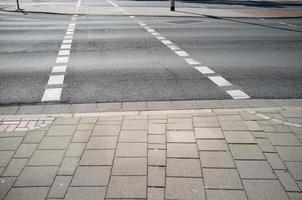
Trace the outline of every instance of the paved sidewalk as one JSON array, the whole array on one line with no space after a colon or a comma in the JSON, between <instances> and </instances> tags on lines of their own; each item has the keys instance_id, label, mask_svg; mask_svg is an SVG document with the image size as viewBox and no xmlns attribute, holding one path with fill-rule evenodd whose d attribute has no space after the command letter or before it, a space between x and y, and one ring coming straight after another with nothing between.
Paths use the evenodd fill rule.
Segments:
<instances>
[{"instance_id":1,"label":"paved sidewalk","mask_svg":"<svg viewBox=\"0 0 302 200\"><path fill-rule=\"evenodd\" d=\"M297 200L302 198L302 107L271 108L213 109L112 112L102 113L79 113L63 115L0 115L0 199L12 200L61 199L77 200L112 199L152 199L245 200Z\"/></svg>"}]
</instances>

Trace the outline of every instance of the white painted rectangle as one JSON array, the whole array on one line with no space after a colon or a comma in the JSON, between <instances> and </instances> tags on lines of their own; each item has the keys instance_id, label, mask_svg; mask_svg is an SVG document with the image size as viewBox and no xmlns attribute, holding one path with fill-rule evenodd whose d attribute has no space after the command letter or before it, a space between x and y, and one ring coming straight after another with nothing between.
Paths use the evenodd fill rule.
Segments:
<instances>
[{"instance_id":1,"label":"white painted rectangle","mask_svg":"<svg viewBox=\"0 0 302 200\"><path fill-rule=\"evenodd\" d=\"M155 36L161 35L160 34L156 32L152 32L151 34Z\"/></svg>"},{"instance_id":2,"label":"white painted rectangle","mask_svg":"<svg viewBox=\"0 0 302 200\"><path fill-rule=\"evenodd\" d=\"M65 35L64 39L72 39L73 37L73 35Z\"/></svg>"},{"instance_id":3,"label":"white painted rectangle","mask_svg":"<svg viewBox=\"0 0 302 200\"><path fill-rule=\"evenodd\" d=\"M225 79L221 76L209 76L208 78L217 85L220 86L232 86L232 83L231 83Z\"/></svg>"},{"instance_id":4,"label":"white painted rectangle","mask_svg":"<svg viewBox=\"0 0 302 200\"><path fill-rule=\"evenodd\" d=\"M190 56L189 55L187 52L183 51L174 51L176 54L182 57Z\"/></svg>"},{"instance_id":5,"label":"white painted rectangle","mask_svg":"<svg viewBox=\"0 0 302 200\"><path fill-rule=\"evenodd\" d=\"M170 41L168 40L167 40L161 40L162 43L166 45L174 44Z\"/></svg>"},{"instance_id":6,"label":"white painted rectangle","mask_svg":"<svg viewBox=\"0 0 302 200\"><path fill-rule=\"evenodd\" d=\"M250 98L247 94L240 90L227 90L226 92L234 99L248 99Z\"/></svg>"},{"instance_id":7,"label":"white painted rectangle","mask_svg":"<svg viewBox=\"0 0 302 200\"><path fill-rule=\"evenodd\" d=\"M69 56L70 54L70 50L60 50L58 54L60 56Z\"/></svg>"},{"instance_id":8,"label":"white painted rectangle","mask_svg":"<svg viewBox=\"0 0 302 200\"><path fill-rule=\"evenodd\" d=\"M74 32L74 28L69 28L68 27L67 32Z\"/></svg>"},{"instance_id":9,"label":"white painted rectangle","mask_svg":"<svg viewBox=\"0 0 302 200\"><path fill-rule=\"evenodd\" d=\"M75 33L72 31L68 31L64 34L69 35L73 35Z\"/></svg>"},{"instance_id":10,"label":"white painted rectangle","mask_svg":"<svg viewBox=\"0 0 302 200\"><path fill-rule=\"evenodd\" d=\"M71 44L62 44L60 49L70 49L71 48Z\"/></svg>"},{"instance_id":11,"label":"white painted rectangle","mask_svg":"<svg viewBox=\"0 0 302 200\"><path fill-rule=\"evenodd\" d=\"M171 49L173 51L180 50L180 48L178 46L174 45L167 45L167 47Z\"/></svg>"},{"instance_id":12,"label":"white painted rectangle","mask_svg":"<svg viewBox=\"0 0 302 200\"><path fill-rule=\"evenodd\" d=\"M63 65L59 66L53 66L52 71L52 73L65 73L67 68L67 66L66 65Z\"/></svg>"},{"instance_id":13,"label":"white painted rectangle","mask_svg":"<svg viewBox=\"0 0 302 200\"><path fill-rule=\"evenodd\" d=\"M56 62L57 63L68 63L69 57L65 56L63 57L57 57Z\"/></svg>"},{"instance_id":14,"label":"white painted rectangle","mask_svg":"<svg viewBox=\"0 0 302 200\"><path fill-rule=\"evenodd\" d=\"M70 27L74 27L75 25L75 23L70 23L69 25Z\"/></svg>"},{"instance_id":15,"label":"white painted rectangle","mask_svg":"<svg viewBox=\"0 0 302 200\"><path fill-rule=\"evenodd\" d=\"M59 101L61 97L62 89L63 88L49 88L45 90L41 101Z\"/></svg>"},{"instance_id":16,"label":"white painted rectangle","mask_svg":"<svg viewBox=\"0 0 302 200\"><path fill-rule=\"evenodd\" d=\"M71 44L72 42L72 40L63 40L63 42L61 43L66 44Z\"/></svg>"},{"instance_id":17,"label":"white painted rectangle","mask_svg":"<svg viewBox=\"0 0 302 200\"><path fill-rule=\"evenodd\" d=\"M203 74L210 74L215 73L215 72L206 66L199 66L194 68L196 69Z\"/></svg>"},{"instance_id":18,"label":"white painted rectangle","mask_svg":"<svg viewBox=\"0 0 302 200\"><path fill-rule=\"evenodd\" d=\"M200 65L201 63L191 58L185 58L185 60L188 64L193 65Z\"/></svg>"},{"instance_id":19,"label":"white painted rectangle","mask_svg":"<svg viewBox=\"0 0 302 200\"><path fill-rule=\"evenodd\" d=\"M155 37L159 40L166 40L166 38L162 36L157 36Z\"/></svg>"},{"instance_id":20,"label":"white painted rectangle","mask_svg":"<svg viewBox=\"0 0 302 200\"><path fill-rule=\"evenodd\" d=\"M52 75L49 77L48 84L49 85L62 85L64 81L64 75Z\"/></svg>"}]
</instances>

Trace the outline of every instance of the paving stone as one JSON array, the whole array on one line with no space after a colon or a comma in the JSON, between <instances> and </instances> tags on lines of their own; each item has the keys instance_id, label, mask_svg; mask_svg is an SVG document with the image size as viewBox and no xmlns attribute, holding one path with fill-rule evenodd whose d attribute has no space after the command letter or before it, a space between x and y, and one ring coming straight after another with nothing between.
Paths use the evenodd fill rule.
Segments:
<instances>
[{"instance_id":1,"label":"paving stone","mask_svg":"<svg viewBox=\"0 0 302 200\"><path fill-rule=\"evenodd\" d=\"M58 175L73 175L78 164L79 160L79 158L64 158L60 167L58 171Z\"/></svg>"},{"instance_id":2,"label":"paving stone","mask_svg":"<svg viewBox=\"0 0 302 200\"><path fill-rule=\"evenodd\" d=\"M242 115L235 114L237 115L217 115L217 116L220 122L221 121L241 121L244 119L240 116Z\"/></svg>"},{"instance_id":3,"label":"paving stone","mask_svg":"<svg viewBox=\"0 0 302 200\"><path fill-rule=\"evenodd\" d=\"M47 136L73 136L74 133L76 128L76 125L54 125L50 127L47 133Z\"/></svg>"},{"instance_id":4,"label":"paving stone","mask_svg":"<svg viewBox=\"0 0 302 200\"><path fill-rule=\"evenodd\" d=\"M98 119L98 121L122 121L123 120L123 116L100 116Z\"/></svg>"},{"instance_id":5,"label":"paving stone","mask_svg":"<svg viewBox=\"0 0 302 200\"><path fill-rule=\"evenodd\" d=\"M69 187L69 188L66 195L65 200L84 200L82 199L89 200L96 200L105 199L106 191L106 187Z\"/></svg>"},{"instance_id":6,"label":"paving stone","mask_svg":"<svg viewBox=\"0 0 302 200\"><path fill-rule=\"evenodd\" d=\"M263 154L259 148L258 145L246 144L233 144L229 145L231 152L235 160L236 159L247 159L264 160L265 158Z\"/></svg>"},{"instance_id":7,"label":"paving stone","mask_svg":"<svg viewBox=\"0 0 302 200\"><path fill-rule=\"evenodd\" d=\"M89 142L87 144L86 149L115 149L117 144L117 137L90 137Z\"/></svg>"},{"instance_id":8,"label":"paving stone","mask_svg":"<svg viewBox=\"0 0 302 200\"><path fill-rule=\"evenodd\" d=\"M198 150L203 150L208 151L212 150L213 151L224 151L228 150L228 148L227 144L225 140L209 140L205 139L207 140L197 140L197 144Z\"/></svg>"},{"instance_id":9,"label":"paving stone","mask_svg":"<svg viewBox=\"0 0 302 200\"><path fill-rule=\"evenodd\" d=\"M12 159L9 163L7 167L2 175L3 176L19 176L21 172L26 164L28 160L26 159Z\"/></svg>"},{"instance_id":10,"label":"paving stone","mask_svg":"<svg viewBox=\"0 0 302 200\"><path fill-rule=\"evenodd\" d=\"M76 117L59 117L61 118L57 118L54 122L54 124L59 125L74 125L79 123L80 118Z\"/></svg>"},{"instance_id":11,"label":"paving stone","mask_svg":"<svg viewBox=\"0 0 302 200\"><path fill-rule=\"evenodd\" d=\"M148 121L146 120L124 120L122 126L122 130L147 130L148 128Z\"/></svg>"},{"instance_id":12,"label":"paving stone","mask_svg":"<svg viewBox=\"0 0 302 200\"><path fill-rule=\"evenodd\" d=\"M84 142L87 143L91 134L91 131L76 131L72 139L72 142L76 143L80 143Z\"/></svg>"},{"instance_id":13,"label":"paving stone","mask_svg":"<svg viewBox=\"0 0 302 200\"><path fill-rule=\"evenodd\" d=\"M31 131L33 132L28 132L25 137L23 141L23 143L40 143L46 132L47 131Z\"/></svg>"},{"instance_id":14,"label":"paving stone","mask_svg":"<svg viewBox=\"0 0 302 200\"><path fill-rule=\"evenodd\" d=\"M51 186L56 175L58 168L57 166L40 166L38 167L25 167L21 174L17 179L15 186Z\"/></svg>"},{"instance_id":15,"label":"paving stone","mask_svg":"<svg viewBox=\"0 0 302 200\"><path fill-rule=\"evenodd\" d=\"M95 103L89 103L85 104L81 103L83 104L72 104L70 108L70 112L73 113L88 113L95 112L95 111L97 107Z\"/></svg>"},{"instance_id":16,"label":"paving stone","mask_svg":"<svg viewBox=\"0 0 302 200\"><path fill-rule=\"evenodd\" d=\"M302 129L301 128L291 127L291 130L295 133L293 134L300 135L302 134Z\"/></svg>"},{"instance_id":17,"label":"paving stone","mask_svg":"<svg viewBox=\"0 0 302 200\"><path fill-rule=\"evenodd\" d=\"M168 123L167 126L167 130L193 130L193 126L192 123Z\"/></svg>"},{"instance_id":18,"label":"paving stone","mask_svg":"<svg viewBox=\"0 0 302 200\"><path fill-rule=\"evenodd\" d=\"M165 166L166 164L166 150L160 150L154 149L156 150L148 150L148 165L150 165Z\"/></svg>"},{"instance_id":19,"label":"paving stone","mask_svg":"<svg viewBox=\"0 0 302 200\"><path fill-rule=\"evenodd\" d=\"M223 168L235 168L235 164L234 163L231 155L230 152L226 151L200 151L200 156L201 164L204 169L204 167Z\"/></svg>"},{"instance_id":20,"label":"paving stone","mask_svg":"<svg viewBox=\"0 0 302 200\"><path fill-rule=\"evenodd\" d=\"M6 197L5 200L26 200L24 199L33 200L38 200L45 199L49 189L48 187L22 187L20 188L12 188Z\"/></svg>"},{"instance_id":21,"label":"paving stone","mask_svg":"<svg viewBox=\"0 0 302 200\"><path fill-rule=\"evenodd\" d=\"M280 181L283 186L286 192L287 191L295 191L300 192L299 186L296 184L293 178L287 170L275 170L275 172Z\"/></svg>"},{"instance_id":22,"label":"paving stone","mask_svg":"<svg viewBox=\"0 0 302 200\"><path fill-rule=\"evenodd\" d=\"M198 158L198 151L196 145L197 144L188 144L172 143L168 143L167 146L167 157L182 158Z\"/></svg>"},{"instance_id":23,"label":"paving stone","mask_svg":"<svg viewBox=\"0 0 302 200\"><path fill-rule=\"evenodd\" d=\"M149 143L148 145L148 149L166 150L166 144L153 144Z\"/></svg>"},{"instance_id":24,"label":"paving stone","mask_svg":"<svg viewBox=\"0 0 302 200\"><path fill-rule=\"evenodd\" d=\"M266 133L269 132L276 132L276 130L274 126L272 125L261 125L261 126L265 133L266 131Z\"/></svg>"},{"instance_id":25,"label":"paving stone","mask_svg":"<svg viewBox=\"0 0 302 200\"><path fill-rule=\"evenodd\" d=\"M252 131L263 131L263 130L259 125L257 122L258 121L245 121L246 125L247 125L249 130Z\"/></svg>"},{"instance_id":26,"label":"paving stone","mask_svg":"<svg viewBox=\"0 0 302 200\"><path fill-rule=\"evenodd\" d=\"M204 181L200 178L181 178L167 177L166 182L166 188L165 199L193 199L204 200L206 199L205 194L203 182Z\"/></svg>"},{"instance_id":27,"label":"paving stone","mask_svg":"<svg viewBox=\"0 0 302 200\"><path fill-rule=\"evenodd\" d=\"M164 135L148 135L148 143L151 143L164 144L166 143L166 136Z\"/></svg>"},{"instance_id":28,"label":"paving stone","mask_svg":"<svg viewBox=\"0 0 302 200\"><path fill-rule=\"evenodd\" d=\"M4 167L0 167L0 176L1 176L5 168Z\"/></svg>"},{"instance_id":29,"label":"paving stone","mask_svg":"<svg viewBox=\"0 0 302 200\"><path fill-rule=\"evenodd\" d=\"M298 141L294 134L288 133L267 133L268 136L270 140L273 145L301 145L301 142Z\"/></svg>"},{"instance_id":30,"label":"paving stone","mask_svg":"<svg viewBox=\"0 0 302 200\"><path fill-rule=\"evenodd\" d=\"M77 168L77 169L71 183L71 186L106 186L108 185L111 167L103 166L95 166L93 167L81 166Z\"/></svg>"},{"instance_id":31,"label":"paving stone","mask_svg":"<svg viewBox=\"0 0 302 200\"><path fill-rule=\"evenodd\" d=\"M38 149L67 149L69 143L71 139L71 137L67 136L69 137L44 137L41 142L39 146L38 145Z\"/></svg>"},{"instance_id":32,"label":"paving stone","mask_svg":"<svg viewBox=\"0 0 302 200\"><path fill-rule=\"evenodd\" d=\"M96 124L78 124L77 128L75 129L80 130L93 130L95 125Z\"/></svg>"},{"instance_id":33,"label":"paving stone","mask_svg":"<svg viewBox=\"0 0 302 200\"><path fill-rule=\"evenodd\" d=\"M216 128L220 127L220 125L218 121L207 121L209 122L205 121L196 121L198 122L193 122L194 127L218 127Z\"/></svg>"},{"instance_id":34,"label":"paving stone","mask_svg":"<svg viewBox=\"0 0 302 200\"><path fill-rule=\"evenodd\" d=\"M195 128L195 135L197 139L224 139L224 137L220 128Z\"/></svg>"},{"instance_id":35,"label":"paving stone","mask_svg":"<svg viewBox=\"0 0 302 200\"><path fill-rule=\"evenodd\" d=\"M288 198L284 190L278 180L243 180L243 183L249 200L288 200Z\"/></svg>"},{"instance_id":36,"label":"paving stone","mask_svg":"<svg viewBox=\"0 0 302 200\"><path fill-rule=\"evenodd\" d=\"M294 177L295 180L302 180L302 162L285 162L285 164L293 177Z\"/></svg>"},{"instance_id":37,"label":"paving stone","mask_svg":"<svg viewBox=\"0 0 302 200\"><path fill-rule=\"evenodd\" d=\"M151 134L165 134L166 129L166 125L164 124L157 124L149 123L148 126L148 133Z\"/></svg>"},{"instance_id":38,"label":"paving stone","mask_svg":"<svg viewBox=\"0 0 302 200\"><path fill-rule=\"evenodd\" d=\"M21 144L16 152L14 156L16 158L27 158L31 157L34 151L36 150L37 144Z\"/></svg>"},{"instance_id":39,"label":"paving stone","mask_svg":"<svg viewBox=\"0 0 302 200\"><path fill-rule=\"evenodd\" d=\"M28 163L28 165L60 165L61 162L63 158L65 151L63 150L39 150L35 151L32 157Z\"/></svg>"},{"instance_id":40,"label":"paving stone","mask_svg":"<svg viewBox=\"0 0 302 200\"><path fill-rule=\"evenodd\" d=\"M211 189L243 189L239 175L236 169L203 169L203 174L205 183L205 187Z\"/></svg>"},{"instance_id":41,"label":"paving stone","mask_svg":"<svg viewBox=\"0 0 302 200\"><path fill-rule=\"evenodd\" d=\"M147 175L147 159L145 158L115 158L112 171L112 175Z\"/></svg>"},{"instance_id":42,"label":"paving stone","mask_svg":"<svg viewBox=\"0 0 302 200\"><path fill-rule=\"evenodd\" d=\"M296 181L296 182L301 190L302 190L302 181Z\"/></svg>"},{"instance_id":43,"label":"paving stone","mask_svg":"<svg viewBox=\"0 0 302 200\"><path fill-rule=\"evenodd\" d=\"M0 167L4 167L7 166L7 165L9 162L14 153L14 151L0 151Z\"/></svg>"},{"instance_id":44,"label":"paving stone","mask_svg":"<svg viewBox=\"0 0 302 200\"><path fill-rule=\"evenodd\" d=\"M302 198L302 193L294 192L289 192L287 193L290 199L291 200L301 200Z\"/></svg>"},{"instance_id":45,"label":"paving stone","mask_svg":"<svg viewBox=\"0 0 302 200\"><path fill-rule=\"evenodd\" d=\"M95 135L103 136L116 135L114 136L119 135L120 129L120 125L96 125L93 131L92 135L97 136Z\"/></svg>"},{"instance_id":46,"label":"paving stone","mask_svg":"<svg viewBox=\"0 0 302 200\"><path fill-rule=\"evenodd\" d=\"M253 137L257 139L258 138L267 138L268 137L266 133L264 132L252 132Z\"/></svg>"},{"instance_id":47,"label":"paving stone","mask_svg":"<svg viewBox=\"0 0 302 200\"><path fill-rule=\"evenodd\" d=\"M119 141L120 142L147 142L147 131L141 130L136 130L128 131L122 130L120 134Z\"/></svg>"},{"instance_id":48,"label":"paving stone","mask_svg":"<svg viewBox=\"0 0 302 200\"><path fill-rule=\"evenodd\" d=\"M277 146L275 147L278 153L283 161L302 161L302 147L288 146Z\"/></svg>"},{"instance_id":49,"label":"paving stone","mask_svg":"<svg viewBox=\"0 0 302 200\"><path fill-rule=\"evenodd\" d=\"M113 163L114 154L114 150L85 150L82 157L80 161L80 165L112 165Z\"/></svg>"},{"instance_id":50,"label":"paving stone","mask_svg":"<svg viewBox=\"0 0 302 200\"><path fill-rule=\"evenodd\" d=\"M119 143L117 147L116 154L117 157L147 157L147 144L145 143Z\"/></svg>"},{"instance_id":51,"label":"paving stone","mask_svg":"<svg viewBox=\"0 0 302 200\"><path fill-rule=\"evenodd\" d=\"M192 118L190 117L183 118L179 117L169 117L168 119L168 123L192 123Z\"/></svg>"},{"instance_id":52,"label":"paving stone","mask_svg":"<svg viewBox=\"0 0 302 200\"><path fill-rule=\"evenodd\" d=\"M207 200L247 200L246 194L245 194L244 190L207 190L206 192L207 196Z\"/></svg>"},{"instance_id":53,"label":"paving stone","mask_svg":"<svg viewBox=\"0 0 302 200\"><path fill-rule=\"evenodd\" d=\"M148 186L163 187L165 186L165 167L149 166L148 169Z\"/></svg>"},{"instance_id":54,"label":"paving stone","mask_svg":"<svg viewBox=\"0 0 302 200\"><path fill-rule=\"evenodd\" d=\"M259 146L262 151L262 152L271 153L276 152L276 151L274 147L268 139L262 138L259 138L255 139L255 140Z\"/></svg>"},{"instance_id":55,"label":"paving stone","mask_svg":"<svg viewBox=\"0 0 302 200\"><path fill-rule=\"evenodd\" d=\"M149 187L148 190L148 200L164 200L165 194L165 190L166 189L162 188Z\"/></svg>"},{"instance_id":56,"label":"paving stone","mask_svg":"<svg viewBox=\"0 0 302 200\"><path fill-rule=\"evenodd\" d=\"M0 138L0 151L11 150L16 150L20 144L22 140L22 138L20 137L15 137L13 138Z\"/></svg>"},{"instance_id":57,"label":"paving stone","mask_svg":"<svg viewBox=\"0 0 302 200\"><path fill-rule=\"evenodd\" d=\"M15 181L16 178L12 177L3 177L1 178L0 179L0 199L4 199L5 196L12 186Z\"/></svg>"},{"instance_id":58,"label":"paving stone","mask_svg":"<svg viewBox=\"0 0 302 200\"><path fill-rule=\"evenodd\" d=\"M22 131L15 132L17 131L13 132L0 132L0 138L4 138L15 137L23 137L28 133L24 131L20 132ZM1 131L1 126L3 125L0 125L0 129Z\"/></svg>"},{"instance_id":59,"label":"paving stone","mask_svg":"<svg viewBox=\"0 0 302 200\"><path fill-rule=\"evenodd\" d=\"M167 176L187 177L202 177L201 168L199 159L167 159Z\"/></svg>"},{"instance_id":60,"label":"paving stone","mask_svg":"<svg viewBox=\"0 0 302 200\"><path fill-rule=\"evenodd\" d=\"M276 132L285 133L287 132L288 133L292 132L292 130L286 126L282 125L274 125L274 126L276 130Z\"/></svg>"},{"instance_id":61,"label":"paving stone","mask_svg":"<svg viewBox=\"0 0 302 200\"><path fill-rule=\"evenodd\" d=\"M146 189L147 191L146 184L147 180L145 176L112 176L110 180L110 181L107 193L107 198L146 198Z\"/></svg>"},{"instance_id":62,"label":"paving stone","mask_svg":"<svg viewBox=\"0 0 302 200\"><path fill-rule=\"evenodd\" d=\"M65 157L79 157L82 155L82 151L83 152L86 145L86 143L70 143L66 152Z\"/></svg>"},{"instance_id":63,"label":"paving stone","mask_svg":"<svg viewBox=\"0 0 302 200\"><path fill-rule=\"evenodd\" d=\"M216 116L193 116L193 122L218 122L218 120Z\"/></svg>"},{"instance_id":64,"label":"paving stone","mask_svg":"<svg viewBox=\"0 0 302 200\"><path fill-rule=\"evenodd\" d=\"M263 119L255 115L253 115L245 111L239 113L241 114L241 115L244 120L261 120Z\"/></svg>"},{"instance_id":65,"label":"paving stone","mask_svg":"<svg viewBox=\"0 0 302 200\"><path fill-rule=\"evenodd\" d=\"M195 137L193 131L167 131L167 142L173 142L190 143L194 143L195 141Z\"/></svg>"},{"instance_id":66,"label":"paving stone","mask_svg":"<svg viewBox=\"0 0 302 200\"><path fill-rule=\"evenodd\" d=\"M286 168L284 164L277 153L265 153L265 156L267 160L270 164L273 170L274 169L286 169Z\"/></svg>"},{"instance_id":67,"label":"paving stone","mask_svg":"<svg viewBox=\"0 0 302 200\"><path fill-rule=\"evenodd\" d=\"M240 131L249 130L249 129L245 123L245 121L220 121L220 125L222 130L225 131Z\"/></svg>"},{"instance_id":68,"label":"paving stone","mask_svg":"<svg viewBox=\"0 0 302 200\"><path fill-rule=\"evenodd\" d=\"M224 131L224 133L227 143L256 143L253 137L249 131Z\"/></svg>"},{"instance_id":69,"label":"paving stone","mask_svg":"<svg viewBox=\"0 0 302 200\"><path fill-rule=\"evenodd\" d=\"M72 176L57 176L55 179L53 184L49 192L48 197L49 198L64 198L66 192L68 188L71 181Z\"/></svg>"},{"instance_id":70,"label":"paving stone","mask_svg":"<svg viewBox=\"0 0 302 200\"><path fill-rule=\"evenodd\" d=\"M97 122L98 118L99 117L81 117L80 122L80 124L95 124Z\"/></svg>"},{"instance_id":71,"label":"paving stone","mask_svg":"<svg viewBox=\"0 0 302 200\"><path fill-rule=\"evenodd\" d=\"M241 178L252 179L275 179L277 178L267 161L236 161L237 168L241 177Z\"/></svg>"}]
</instances>

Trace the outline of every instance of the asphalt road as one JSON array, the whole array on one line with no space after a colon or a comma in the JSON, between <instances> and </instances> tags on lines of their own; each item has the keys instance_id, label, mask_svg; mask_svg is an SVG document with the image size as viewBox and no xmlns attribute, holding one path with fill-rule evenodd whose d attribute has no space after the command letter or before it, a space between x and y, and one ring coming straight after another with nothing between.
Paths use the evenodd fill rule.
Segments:
<instances>
[{"instance_id":1,"label":"asphalt road","mask_svg":"<svg viewBox=\"0 0 302 200\"><path fill-rule=\"evenodd\" d=\"M158 100L200 100L233 99L226 91L229 87L222 87L214 83L188 63L147 31L133 19L126 16L87 16L79 15L77 19L73 37L69 60L66 71L60 102L77 103ZM212 18L201 16L199 17L136 17L139 21L143 22L186 52L194 59L200 62L202 66L207 66L221 76L233 84L230 89L239 89L254 99L275 99L302 98L302 22L301 18L281 19L223 18ZM40 103L57 56L71 16L67 15L29 14L25 15L18 13L0 12L0 104L33 103ZM114 0L119 7L131 6L165 6L169 2L147 2ZM81 5L114 7L104 0L83 0ZM78 3L75 1L58 1L51 4L70 3ZM207 4L195 4L193 6L210 6ZM179 2L178 6L192 6ZM233 5L237 8L245 5Z\"/></svg>"}]
</instances>

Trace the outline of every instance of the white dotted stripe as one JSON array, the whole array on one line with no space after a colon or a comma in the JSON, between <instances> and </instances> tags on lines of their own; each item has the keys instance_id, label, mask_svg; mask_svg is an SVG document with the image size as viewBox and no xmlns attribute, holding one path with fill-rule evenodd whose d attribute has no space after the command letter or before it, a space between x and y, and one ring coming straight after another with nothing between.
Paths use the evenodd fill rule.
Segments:
<instances>
[{"instance_id":1,"label":"white dotted stripe","mask_svg":"<svg viewBox=\"0 0 302 200\"><path fill-rule=\"evenodd\" d=\"M61 99L62 89L64 82L66 70L68 65L73 36L76 24L75 25L76 18L77 20L77 15L73 15L71 19L73 23L69 23L63 40L59 50L55 65L53 67L49 78L47 84L47 86L44 92L43 96L41 100L42 102L55 101L60 101ZM81 0L79 0L77 5L78 9L81 2Z\"/></svg>"}]
</instances>

